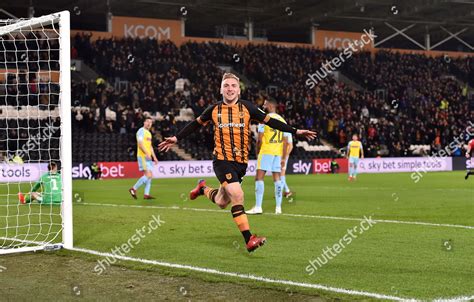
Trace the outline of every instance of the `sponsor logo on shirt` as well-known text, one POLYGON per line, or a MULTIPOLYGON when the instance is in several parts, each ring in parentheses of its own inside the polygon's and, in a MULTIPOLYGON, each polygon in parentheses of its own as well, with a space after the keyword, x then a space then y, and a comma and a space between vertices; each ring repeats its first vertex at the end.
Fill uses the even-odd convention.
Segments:
POLYGON ((218 123, 218 128, 228 128, 230 127, 243 128, 245 127, 245 123, 220 123, 219 125, 218 123))

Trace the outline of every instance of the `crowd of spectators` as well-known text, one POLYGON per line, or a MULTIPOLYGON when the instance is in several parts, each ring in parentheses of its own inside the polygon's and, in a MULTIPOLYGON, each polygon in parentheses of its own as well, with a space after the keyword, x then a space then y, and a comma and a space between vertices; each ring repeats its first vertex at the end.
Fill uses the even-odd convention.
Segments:
POLYGON ((433 153, 447 145, 466 128, 470 113, 468 103, 466 90, 449 74, 449 63, 443 58, 431 58, 421 55, 404 55, 380 51, 374 57, 368 52, 356 54, 340 69, 347 75, 359 82, 366 91, 359 91, 329 77, 320 82, 313 90, 304 85, 308 75, 320 69, 323 62, 337 56, 334 51, 321 51, 303 48, 286 48, 267 45, 265 46, 246 46, 243 50, 246 65, 245 72, 249 77, 257 79, 265 85, 275 85, 279 88, 269 95, 282 103, 282 110, 290 122, 306 128, 315 128, 321 131, 324 138, 330 138, 335 145, 342 147, 346 145, 352 133, 360 133, 369 156, 383 155, 400 156, 410 155, 409 146, 413 144, 431 144, 433 153), (379 97, 375 91, 379 89, 385 90, 385 97, 379 97))
POLYGON ((444 57, 447 62, 453 62, 450 69, 452 73, 461 78, 463 81, 468 82, 471 87, 474 87, 474 61, 473 57, 466 57, 462 58, 452 59, 448 57, 444 57))
POLYGON ((5 96, 1 98, 0 105, 21 106, 38 106, 46 110, 58 104, 59 84, 55 76, 54 80, 51 75, 56 74, 59 79, 59 38, 43 39, 41 33, 30 33, 28 34, 6 34, 0 37, 2 42, 0 45, 0 62, 2 62, 1 68, 5 70, 0 76, 0 95, 5 96), (11 70, 19 70, 15 74, 11 70))
MULTIPOLYGON (((256 45, 236 46, 218 43, 186 43, 178 47, 169 41, 157 41, 153 39, 102 39, 92 42, 90 36, 77 34, 73 39, 73 53, 93 67, 110 83, 117 81, 128 81, 128 88, 118 91, 102 82, 85 82, 73 83, 73 99, 78 105, 90 108, 74 114, 73 119, 78 127, 90 131, 130 133, 139 128, 144 111, 163 116, 161 123, 156 125, 164 136, 175 134, 177 130, 175 117, 181 108, 192 108, 196 117, 210 104, 218 100, 221 73, 220 65, 230 66, 249 79, 255 86, 242 87, 242 97, 260 106, 266 98, 275 98, 279 103, 278 109, 291 125, 318 130, 321 137, 339 148, 346 146, 352 133, 359 133, 365 146, 367 156, 410 156, 409 146, 415 144, 431 145, 432 153, 446 146, 466 128, 468 120, 472 120, 467 91, 453 75, 450 64, 456 64, 456 70, 467 77, 471 72, 471 61, 462 58, 449 62, 443 58, 431 58, 423 55, 401 54, 381 51, 374 55, 368 52, 356 53, 339 70, 362 86, 362 91, 338 81, 330 76, 325 78, 312 89, 305 85, 308 75, 320 69, 323 62, 337 56, 337 52, 333 50, 324 51, 308 48, 289 48, 272 45, 256 45), (106 118, 109 111, 116 115, 115 121, 106 118), (384 90, 384 98, 379 95, 378 90, 384 90)), ((195 137, 196 142, 209 137, 209 127, 195 137)))

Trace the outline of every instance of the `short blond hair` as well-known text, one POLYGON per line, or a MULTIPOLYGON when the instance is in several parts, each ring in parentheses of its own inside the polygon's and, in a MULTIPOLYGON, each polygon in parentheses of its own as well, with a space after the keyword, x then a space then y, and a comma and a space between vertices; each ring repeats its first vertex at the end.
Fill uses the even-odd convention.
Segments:
POLYGON ((222 82, 227 79, 232 78, 236 80, 238 81, 236 82, 240 82, 240 80, 235 74, 231 73, 224 73, 222 79, 222 81, 220 82, 222 82))

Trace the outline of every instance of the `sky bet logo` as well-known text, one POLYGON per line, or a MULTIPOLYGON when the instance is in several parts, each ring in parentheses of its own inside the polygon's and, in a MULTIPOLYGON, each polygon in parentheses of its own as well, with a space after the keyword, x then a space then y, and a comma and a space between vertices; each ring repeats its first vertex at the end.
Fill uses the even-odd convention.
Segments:
POLYGON ((73 166, 72 169, 72 177, 75 178, 83 178, 90 179, 91 175, 91 171, 89 166, 81 163, 77 166, 73 166))
POLYGON ((298 174, 303 174, 308 175, 311 171, 312 163, 310 162, 305 162, 301 160, 300 160, 297 162, 293 163, 293 173, 298 174))
MULTIPOLYGON (((120 178, 125 176, 125 168, 123 164, 117 163, 98 163, 102 173, 102 178, 120 178)), ((73 165, 72 170, 72 175, 73 179, 77 178, 84 179, 91 179, 92 174, 91 173, 90 165, 81 163, 77 165, 73 165)))
POLYGON ((474 159, 470 159, 466 160, 466 168, 469 169, 474 169, 474 159))
POLYGON ((225 128, 232 127, 243 128, 245 127, 245 123, 222 123, 218 125, 218 128, 225 128))

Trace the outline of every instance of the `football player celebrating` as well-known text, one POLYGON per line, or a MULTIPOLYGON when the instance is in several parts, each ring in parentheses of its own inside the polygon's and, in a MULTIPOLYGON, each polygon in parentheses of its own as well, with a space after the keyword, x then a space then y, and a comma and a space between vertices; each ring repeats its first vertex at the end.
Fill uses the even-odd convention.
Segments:
POLYGON ((190 192, 190 199, 194 199, 203 194, 222 209, 226 208, 228 204, 232 204, 231 211, 233 218, 245 241, 247 249, 250 253, 266 242, 266 237, 259 237, 251 233, 247 216, 244 209, 244 193, 241 187, 242 180, 246 173, 249 155, 250 135, 250 120, 256 120, 278 130, 295 134, 307 139, 312 139, 316 136, 315 132, 307 130, 298 130, 278 120, 271 117, 250 102, 240 99, 240 91, 239 78, 231 73, 225 73, 222 78, 220 90, 223 100, 210 106, 195 120, 186 125, 176 136, 166 138, 159 146, 159 151, 167 151, 179 140, 196 131, 201 125, 214 124, 214 139, 215 143, 213 155, 214 159, 213 164, 214 171, 221 185, 219 189, 208 187, 204 180, 199 180, 197 187, 190 192))

